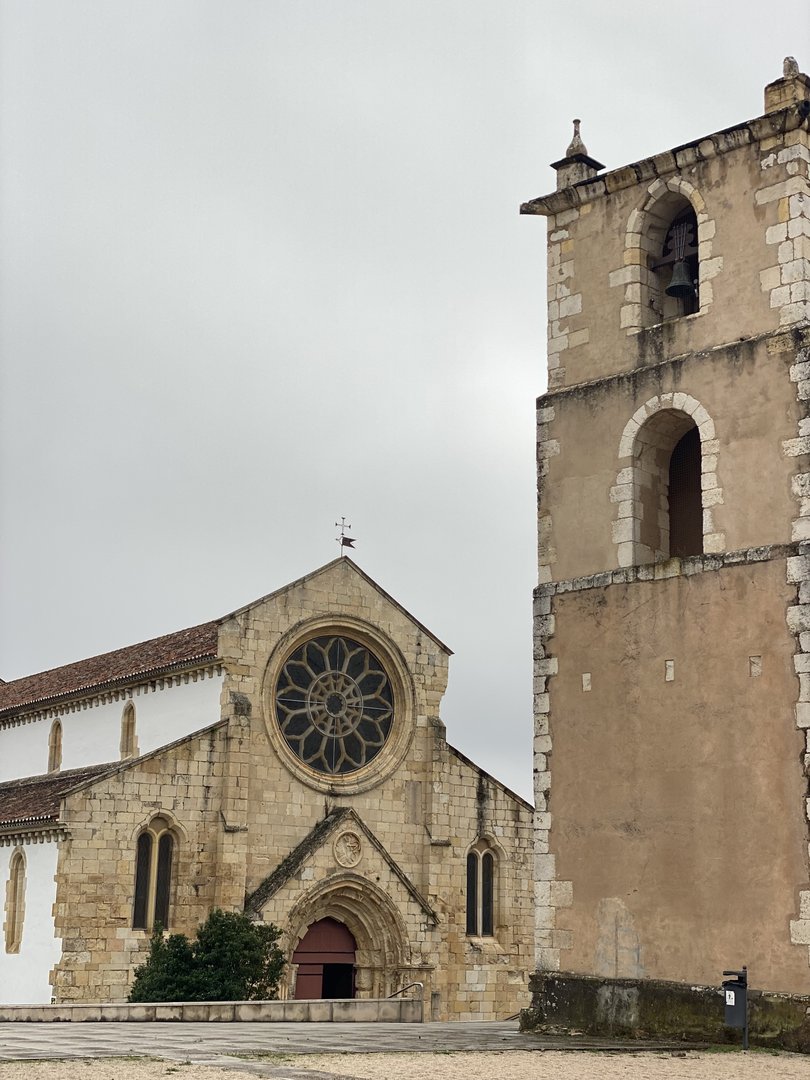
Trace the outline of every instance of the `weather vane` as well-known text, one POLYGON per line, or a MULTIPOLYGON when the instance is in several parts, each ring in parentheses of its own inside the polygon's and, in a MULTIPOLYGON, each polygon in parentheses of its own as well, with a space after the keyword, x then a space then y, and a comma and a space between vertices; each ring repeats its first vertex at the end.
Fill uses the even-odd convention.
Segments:
POLYGON ((334 539, 339 543, 342 555, 344 548, 353 548, 356 542, 355 538, 346 535, 346 530, 352 528, 351 524, 346 523, 345 517, 341 517, 340 522, 335 522, 335 527, 340 529, 340 535, 334 539))

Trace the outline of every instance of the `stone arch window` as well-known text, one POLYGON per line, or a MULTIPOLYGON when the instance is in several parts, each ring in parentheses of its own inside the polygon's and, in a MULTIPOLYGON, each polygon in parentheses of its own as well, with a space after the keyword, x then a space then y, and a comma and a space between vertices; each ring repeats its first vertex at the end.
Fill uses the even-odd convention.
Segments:
POLYGON ((57 719, 52 723, 49 735, 48 772, 54 772, 59 771, 62 761, 62 723, 57 719))
POLYGON ((622 265, 610 273, 610 286, 624 288, 624 300, 621 310, 621 324, 630 334, 687 315, 707 312, 713 300, 711 280, 722 268, 722 258, 711 258, 716 223, 709 218, 704 201, 699 191, 683 177, 675 176, 666 180, 658 179, 649 186, 641 204, 629 215, 622 265))
POLYGON ((156 817, 139 833, 136 844, 136 866, 132 929, 151 930, 158 925, 165 930, 169 928, 172 872, 176 842, 169 823, 164 817, 156 817))
POLYGON ((610 498, 617 506, 617 516, 613 523, 613 539, 617 546, 617 560, 620 567, 663 561, 676 556, 681 558, 725 550, 725 536, 714 527, 714 507, 723 503, 723 496, 716 472, 718 448, 713 421, 697 400, 683 393, 670 393, 651 399, 637 411, 626 426, 620 442, 619 454, 621 467, 610 498))
POLYGON ((122 760, 139 755, 136 733, 136 717, 134 704, 130 701, 126 703, 122 714, 120 742, 120 756, 122 760))
POLYGON ((6 953, 19 953, 22 940, 24 917, 25 895, 25 857, 23 851, 17 847, 11 857, 9 867, 9 876, 6 893, 5 946, 6 953))
POLYGON ((490 937, 494 935, 496 890, 496 873, 497 867, 495 854, 486 841, 479 840, 467 854, 466 867, 466 932, 468 936, 490 937))

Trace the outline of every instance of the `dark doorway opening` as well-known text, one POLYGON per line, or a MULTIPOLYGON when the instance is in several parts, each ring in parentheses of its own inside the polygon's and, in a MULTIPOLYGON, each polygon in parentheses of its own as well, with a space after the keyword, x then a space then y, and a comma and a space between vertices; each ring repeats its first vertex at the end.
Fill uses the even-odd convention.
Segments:
POLYGON ((701 446, 698 428, 693 426, 682 437, 673 450, 669 465, 669 485, 668 494, 670 539, 669 550, 670 556, 688 557, 703 554, 703 519, 701 481, 701 446))
POLYGON ((298 966, 295 988, 295 999, 352 998, 356 995, 354 979, 356 944, 354 937, 343 923, 331 918, 325 918, 312 924, 297 946, 291 961, 298 966))
POLYGON ((354 965, 343 963, 328 963, 323 965, 322 998, 354 998, 354 965))

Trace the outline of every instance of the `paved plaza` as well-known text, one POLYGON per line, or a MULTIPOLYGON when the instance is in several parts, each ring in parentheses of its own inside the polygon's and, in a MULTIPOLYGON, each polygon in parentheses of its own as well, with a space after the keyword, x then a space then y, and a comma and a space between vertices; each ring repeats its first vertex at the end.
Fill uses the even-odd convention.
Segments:
MULTIPOLYGON (((519 1033, 516 1020, 507 1022, 398 1024, 376 1023, 115 1023, 46 1023, 0 1022, 0 1061, 140 1056, 245 1069, 243 1055, 344 1053, 481 1051, 536 1050, 651 1049, 651 1043, 630 1044, 607 1040, 560 1038, 519 1033)), ((272 1075, 259 1065, 255 1072, 272 1075)))

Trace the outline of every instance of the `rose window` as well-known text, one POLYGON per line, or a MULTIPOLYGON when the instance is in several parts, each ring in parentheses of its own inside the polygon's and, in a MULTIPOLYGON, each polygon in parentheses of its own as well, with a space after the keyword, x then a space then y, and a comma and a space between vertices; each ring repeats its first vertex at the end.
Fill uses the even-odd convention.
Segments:
POLYGON ((275 698, 276 718, 282 735, 293 753, 305 764, 321 773, 336 775, 351 773, 370 763, 383 747, 390 732, 393 719, 393 696, 390 681, 380 661, 368 648, 354 640, 341 636, 322 636, 310 640, 296 649, 285 662, 277 682, 275 698))

